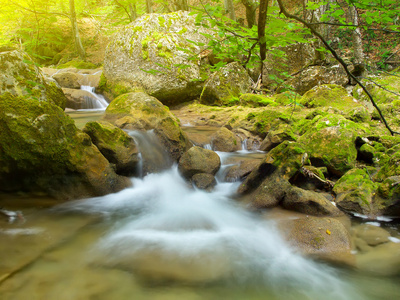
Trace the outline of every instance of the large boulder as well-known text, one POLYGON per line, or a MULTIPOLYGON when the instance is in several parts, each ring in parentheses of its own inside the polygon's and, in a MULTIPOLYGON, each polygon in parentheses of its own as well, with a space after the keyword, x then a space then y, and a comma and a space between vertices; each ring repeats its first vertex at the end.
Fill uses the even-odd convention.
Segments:
POLYGON ((89 135, 92 141, 109 162, 115 165, 117 174, 128 176, 136 175, 139 173, 138 166, 140 161, 139 152, 136 146, 134 139, 123 130, 105 121, 88 122, 82 130, 89 135))
POLYGON ((61 72, 63 73, 58 73, 53 75, 52 78, 55 79, 62 88, 79 89, 80 89, 81 85, 78 81, 79 81, 79 78, 77 74, 72 72, 61 72))
POLYGON ((199 96, 201 92, 205 78, 205 74, 197 60, 191 60, 192 53, 199 53, 201 49, 194 43, 208 44, 208 39, 201 33, 211 33, 202 27, 196 26, 194 16, 185 11, 179 11, 168 14, 149 14, 145 15, 126 26, 116 34, 108 46, 106 51, 104 63, 104 77, 103 88, 116 91, 116 85, 120 91, 124 89, 130 91, 141 89, 168 105, 176 103, 180 103, 199 96))
POLYGON ((221 162, 219 157, 214 151, 206 149, 196 146, 195 146, 186 151, 179 160, 178 169, 184 178, 190 179, 196 174, 200 173, 204 173, 208 174, 215 175, 221 166, 221 162))
POLYGON ((0 52, 0 94, 4 94, 8 93, 14 96, 18 96, 37 99, 39 101, 44 101, 53 103, 63 109, 65 108, 66 99, 60 87, 58 87, 56 83, 46 80, 39 68, 35 65, 27 54, 17 50, 0 52))
POLYGON ((15 96, 9 93, 0 95, 0 191, 21 191, 45 193, 52 196, 65 199, 102 195, 120 190, 130 184, 128 178, 117 176, 110 164, 92 143, 89 136, 76 128, 73 120, 64 114, 61 108, 55 105, 50 101, 40 101, 36 98, 32 97, 15 96))
POLYGON ((202 103, 211 104, 228 105, 232 103, 236 104, 241 94, 248 93, 251 91, 252 81, 246 70, 237 62, 233 62, 228 64, 212 74, 206 81, 201 95, 200 100, 202 103))
POLYGON ((302 71, 294 76, 292 79, 288 80, 285 84, 291 86, 294 91, 302 95, 311 89, 317 86, 327 84, 333 84, 337 85, 344 86, 349 82, 347 75, 343 67, 339 64, 328 66, 311 66, 302 71))
POLYGON ((105 111, 104 120, 108 121, 113 124, 123 129, 136 130, 154 130, 154 132, 172 159, 176 162, 181 156, 191 145, 187 136, 181 129, 179 125, 179 120, 159 101, 155 98, 150 96, 143 92, 132 92, 120 96, 112 101, 105 111))

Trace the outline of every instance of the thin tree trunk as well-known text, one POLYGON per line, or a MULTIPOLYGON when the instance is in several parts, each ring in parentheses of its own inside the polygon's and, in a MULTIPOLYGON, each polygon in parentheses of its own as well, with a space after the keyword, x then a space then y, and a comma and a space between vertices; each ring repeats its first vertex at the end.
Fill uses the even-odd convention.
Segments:
POLYGON ((76 17, 75 6, 74 0, 69 0, 70 8, 70 18, 72 29, 74 39, 76 50, 79 56, 82 60, 85 60, 85 51, 82 45, 81 40, 79 34, 76 17))
POLYGON ((153 4, 152 0, 146 0, 146 12, 149 13, 153 13, 153 4))
MULTIPOLYGON (((354 48, 354 65, 355 69, 352 73, 356 76, 362 76, 365 70, 365 57, 364 53, 363 48, 362 38, 360 29, 356 26, 352 33, 352 36, 354 48)), ((358 14, 357 10, 355 6, 351 5, 349 8, 350 16, 351 16, 351 20, 353 24, 358 26, 359 24, 358 14)))
POLYGON ((176 0, 175 3, 176 10, 179 11, 177 10, 189 11, 189 7, 188 2, 187 0, 176 0))
POLYGON ((256 12, 258 5, 258 3, 253 0, 241 0, 241 3, 245 6, 246 12, 246 17, 247 23, 249 28, 252 28, 255 24, 256 26, 256 12))
POLYGON ((233 0, 224 0, 225 11, 229 14, 229 18, 233 20, 234 21, 236 21, 236 17, 233 2, 233 0))
POLYGON ((130 16, 130 20, 131 22, 135 20, 137 17, 136 3, 130 3, 129 6, 130 16))

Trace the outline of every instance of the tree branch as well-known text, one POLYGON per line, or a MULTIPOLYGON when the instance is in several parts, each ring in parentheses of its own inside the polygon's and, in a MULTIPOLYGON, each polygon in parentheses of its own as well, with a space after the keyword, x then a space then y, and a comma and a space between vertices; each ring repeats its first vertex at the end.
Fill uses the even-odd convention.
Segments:
POLYGON ((357 84, 359 84, 367 95, 371 102, 378 112, 383 123, 390 133, 392 135, 396 134, 400 134, 400 133, 393 131, 388 124, 382 113, 382 112, 375 102, 372 96, 365 86, 349 71, 346 64, 340 56, 336 52, 319 33, 315 30, 313 26, 308 23, 304 20, 296 16, 289 13, 284 6, 281 0, 277 0, 280 10, 280 12, 288 18, 293 19, 301 23, 309 29, 313 35, 317 37, 332 54, 337 61, 342 65, 345 71, 349 78, 353 79, 357 84))

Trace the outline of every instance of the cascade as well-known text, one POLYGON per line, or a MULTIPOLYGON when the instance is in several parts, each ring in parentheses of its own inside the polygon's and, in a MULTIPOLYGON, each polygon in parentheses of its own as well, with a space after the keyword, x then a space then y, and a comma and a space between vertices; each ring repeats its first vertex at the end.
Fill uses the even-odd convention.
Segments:
POLYGON ((80 90, 84 90, 90 93, 92 97, 85 97, 84 109, 87 110, 104 110, 108 107, 108 103, 102 95, 98 94, 95 93, 95 88, 90 86, 86 86, 82 85, 80 90))

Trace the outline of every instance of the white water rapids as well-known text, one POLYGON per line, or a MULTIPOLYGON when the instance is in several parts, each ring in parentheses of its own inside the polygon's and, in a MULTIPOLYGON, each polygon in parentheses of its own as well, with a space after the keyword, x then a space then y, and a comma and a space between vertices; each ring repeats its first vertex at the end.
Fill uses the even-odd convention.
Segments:
POLYGON ((271 221, 263 220, 235 203, 231 198, 237 187, 237 183, 219 183, 214 191, 210 193, 194 189, 183 180, 175 167, 158 174, 151 174, 141 179, 132 179, 134 186, 115 194, 69 203, 58 209, 78 211, 87 214, 101 214, 114 225, 93 248, 87 257, 91 264, 127 270, 151 280, 180 282, 185 284, 218 282, 226 284, 267 286, 276 299, 360 299, 352 288, 339 279, 338 271, 305 258, 291 249, 281 237, 271 221))

